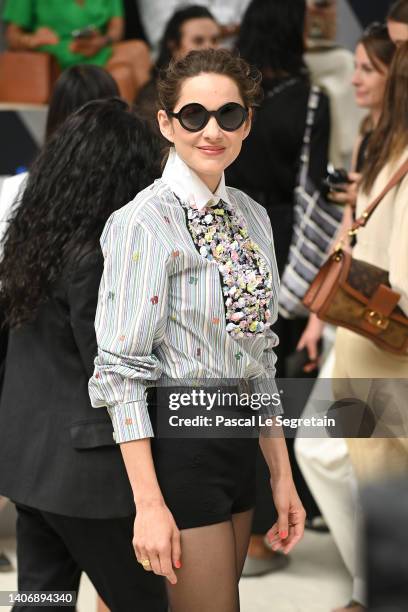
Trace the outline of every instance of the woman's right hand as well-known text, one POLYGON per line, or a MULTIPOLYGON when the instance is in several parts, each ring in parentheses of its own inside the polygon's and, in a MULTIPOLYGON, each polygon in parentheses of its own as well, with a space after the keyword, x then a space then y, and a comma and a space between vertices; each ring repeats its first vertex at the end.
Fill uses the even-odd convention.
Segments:
POLYGON ((335 203, 341 205, 349 205, 353 208, 355 208, 357 199, 358 191, 362 176, 361 174, 353 172, 349 172, 348 177, 350 182, 344 184, 344 189, 341 191, 337 191, 333 190, 329 191, 328 198, 335 203))
POLYGON ((139 563, 147 559, 150 563, 150 567, 143 567, 148 571, 153 571, 155 574, 165 576, 171 584, 177 584, 177 578, 173 568, 181 569, 181 554, 180 533, 170 511, 163 501, 155 501, 146 503, 138 503, 134 527, 133 546, 139 563))

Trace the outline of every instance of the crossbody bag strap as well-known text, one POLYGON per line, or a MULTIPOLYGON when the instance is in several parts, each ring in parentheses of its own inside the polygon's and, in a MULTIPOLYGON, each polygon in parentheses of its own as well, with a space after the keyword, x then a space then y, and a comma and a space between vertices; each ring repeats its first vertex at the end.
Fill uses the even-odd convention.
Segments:
POLYGON ((381 192, 365 210, 360 217, 356 219, 348 233, 352 236, 356 234, 361 227, 364 227, 376 208, 388 192, 399 183, 408 172, 408 158, 394 174, 381 192))
POLYGON ((300 158, 299 176, 298 185, 305 186, 309 170, 311 143, 312 132, 315 121, 316 111, 319 104, 321 90, 318 86, 312 85, 310 91, 307 108, 306 123, 300 158))

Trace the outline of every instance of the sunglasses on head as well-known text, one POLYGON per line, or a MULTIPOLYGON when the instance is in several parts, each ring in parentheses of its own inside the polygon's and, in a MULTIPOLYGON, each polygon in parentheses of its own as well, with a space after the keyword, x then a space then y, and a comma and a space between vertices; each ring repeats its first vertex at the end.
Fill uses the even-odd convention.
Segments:
POLYGON ((198 103, 191 103, 184 106, 176 113, 172 111, 166 111, 168 115, 177 119, 185 130, 192 132, 197 132, 203 129, 213 115, 221 129, 232 132, 240 128, 248 117, 248 110, 239 104, 234 102, 230 102, 225 104, 215 111, 208 111, 205 107, 198 103))

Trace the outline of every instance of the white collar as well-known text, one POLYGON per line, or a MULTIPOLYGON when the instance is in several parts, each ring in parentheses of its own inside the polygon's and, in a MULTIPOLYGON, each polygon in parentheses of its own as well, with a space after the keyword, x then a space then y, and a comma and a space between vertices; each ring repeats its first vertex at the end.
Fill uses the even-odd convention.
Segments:
POLYGON ((225 184, 225 178, 223 172, 219 185, 213 194, 202 180, 198 176, 182 159, 176 152, 174 147, 171 147, 168 159, 162 175, 162 179, 180 199, 187 202, 191 205, 196 207, 200 211, 206 207, 217 205, 220 199, 231 205, 231 202, 225 184))

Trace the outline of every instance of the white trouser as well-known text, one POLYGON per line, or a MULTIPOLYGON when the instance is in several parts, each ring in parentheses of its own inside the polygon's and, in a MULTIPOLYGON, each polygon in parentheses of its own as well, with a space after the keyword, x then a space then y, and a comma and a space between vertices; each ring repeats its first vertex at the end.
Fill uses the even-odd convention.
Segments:
MULTIPOLYGON (((335 438, 325 437, 315 438, 303 437, 300 430, 295 443, 295 452, 299 466, 310 489, 325 519, 344 562, 353 580, 352 599, 364 604, 366 602, 365 587, 361 565, 358 561, 357 543, 361 540, 361 530, 359 526, 361 521, 361 513, 357 501, 357 483, 349 456, 347 444, 343 438, 335 438)), ((334 358, 334 350, 329 353, 318 377, 325 378, 330 378, 333 370, 334 358)), ((313 390, 311 395, 302 416, 307 416, 313 409, 313 390)))

